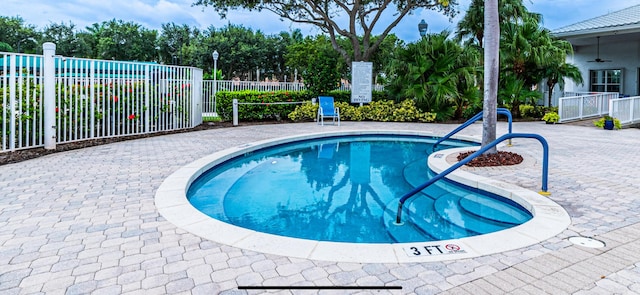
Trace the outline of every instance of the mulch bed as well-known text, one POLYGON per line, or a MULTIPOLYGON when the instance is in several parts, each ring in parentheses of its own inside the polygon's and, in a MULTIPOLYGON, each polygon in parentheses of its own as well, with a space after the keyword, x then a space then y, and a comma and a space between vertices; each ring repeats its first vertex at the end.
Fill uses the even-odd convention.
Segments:
MULTIPOLYGON (((502 151, 498 151, 498 153, 492 154, 487 154, 481 155, 475 158, 465 165, 472 167, 484 167, 499 166, 516 165, 522 163, 523 157, 515 153, 502 151)), ((474 153, 476 151, 470 151, 461 153, 457 156, 457 160, 460 161, 464 159, 468 156, 474 153)))

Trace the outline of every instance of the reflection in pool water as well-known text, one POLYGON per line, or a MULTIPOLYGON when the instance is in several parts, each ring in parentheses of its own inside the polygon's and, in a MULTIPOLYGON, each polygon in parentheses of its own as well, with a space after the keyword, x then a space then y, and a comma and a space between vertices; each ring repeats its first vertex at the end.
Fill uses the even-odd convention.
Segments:
MULTIPOLYGON (((434 139, 402 136, 353 136, 297 142, 273 147, 240 156, 215 167, 198 178, 190 187, 188 197, 193 206, 211 217, 239 226, 263 232, 299 238, 327 241, 368 243, 384 243, 441 240, 477 235, 511 227, 530 220, 531 214, 512 202, 500 202, 498 198, 443 181, 425 190, 406 204, 408 226, 397 227, 392 224, 398 197, 429 178, 426 160, 434 139)), ((464 146, 470 144, 450 141, 449 145, 464 146)))

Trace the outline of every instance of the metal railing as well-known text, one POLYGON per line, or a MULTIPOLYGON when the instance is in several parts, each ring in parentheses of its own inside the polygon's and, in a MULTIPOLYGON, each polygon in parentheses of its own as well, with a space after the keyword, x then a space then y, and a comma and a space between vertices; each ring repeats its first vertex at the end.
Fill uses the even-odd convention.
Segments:
POLYGON ((612 99, 610 102, 608 115, 612 117, 616 118, 620 120, 621 125, 629 125, 633 124, 640 123, 640 96, 634 96, 636 97, 631 97, 612 99))
POLYGON ((548 195, 548 150, 549 150, 547 142, 543 137, 537 134, 514 133, 504 135, 455 164, 438 174, 421 185, 420 185, 404 195, 400 198, 397 211, 396 224, 401 224, 403 206, 407 199, 412 197, 421 191, 472 160, 505 140, 515 138, 530 138, 537 139, 542 144, 543 150, 542 184, 542 186, 540 194, 548 195))
MULTIPOLYGON (((433 150, 435 150, 438 145, 472 124, 479 120, 483 118, 483 111, 481 111, 475 115, 464 123, 446 135, 441 138, 433 144, 433 150)), ((511 134, 512 132, 512 121, 513 121, 511 112, 505 108, 496 108, 497 114, 501 114, 507 116, 508 120, 508 133, 511 134)), ((511 140, 509 140, 509 145, 511 145, 511 140)))
MULTIPOLYGON (((290 82, 268 81, 250 81, 228 80, 217 80, 217 87, 218 91, 241 91, 245 90, 262 91, 297 91, 308 90, 303 82, 290 82)), ((350 84, 342 84, 335 90, 340 90, 347 91, 351 90, 350 84)), ((374 83, 372 89, 378 91, 383 91, 385 86, 374 83)), ((213 80, 206 80, 204 86, 213 89, 213 80)))
POLYGON ((592 117, 596 117, 608 114, 609 110, 609 104, 610 100, 618 98, 619 94, 617 93, 595 93, 593 92, 589 93, 567 92, 567 94, 572 94, 575 96, 561 97, 559 100, 558 109, 558 113, 560 117, 559 121, 560 123, 574 120, 579 120, 592 117))
POLYGON ((85 59, 56 56, 54 43, 44 43, 42 56, 0 52, 0 128, 2 132, 0 152, 36 147, 55 148, 55 144, 90 139, 124 136, 195 127, 202 122, 201 98, 202 92, 202 70, 190 67, 167 66, 151 63, 129 62, 85 59))

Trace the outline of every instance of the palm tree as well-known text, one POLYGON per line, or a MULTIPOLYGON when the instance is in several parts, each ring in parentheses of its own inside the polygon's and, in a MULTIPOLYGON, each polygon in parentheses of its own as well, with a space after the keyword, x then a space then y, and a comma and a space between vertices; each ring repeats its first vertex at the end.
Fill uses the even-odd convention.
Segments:
MULTIPOLYGON (((405 48, 398 49, 388 71, 393 78, 388 88, 391 93, 396 95, 398 99, 415 98, 422 109, 428 111, 437 113, 437 119, 446 119, 452 115, 453 106, 465 105, 466 98, 465 94, 469 94, 468 88, 474 86, 476 75, 479 71, 477 67, 479 56, 475 48, 471 47, 464 47, 449 38, 450 33, 445 31, 439 34, 428 35, 416 43, 410 44, 405 48)), ((462 114, 458 112, 456 116, 462 114)))
MULTIPOLYGON (((497 111, 497 93, 499 74, 500 29, 498 7, 498 0, 485 0, 484 23, 484 38, 486 42, 484 49, 484 69, 483 124, 483 132, 481 146, 484 147, 495 141, 496 137, 497 111)), ((494 147, 486 151, 487 154, 495 154, 498 150, 494 147)))
POLYGON ((567 78, 573 81, 577 84, 583 84, 583 80, 582 75, 579 68, 572 64, 564 63, 556 63, 548 66, 543 69, 543 76, 546 80, 546 83, 549 89, 548 94, 548 106, 551 106, 552 94, 554 88, 557 83, 561 87, 559 88, 564 88, 565 78, 567 78))
MULTIPOLYGON (((457 26, 456 38, 459 40, 468 39, 470 44, 476 44, 480 47, 483 47, 484 31, 484 0, 472 0, 472 1, 465 15, 460 21, 457 26)), ((520 23, 522 19, 529 18, 534 18, 539 22, 543 19, 540 14, 529 12, 523 4, 521 0, 499 0, 498 3, 499 8, 498 15, 499 23, 501 27, 508 23, 520 23)))
POLYGON ((481 48, 483 47, 484 29, 484 0, 473 0, 469 7, 464 17, 460 21, 457 26, 456 39, 458 40, 469 39, 469 44, 477 44, 481 48))
POLYGON ((531 87, 522 80, 513 75, 506 74, 508 75, 501 77, 500 82, 500 88, 498 95, 504 104, 508 104, 512 106, 511 112, 515 117, 519 117, 520 115, 519 105, 523 103, 529 103, 532 101, 536 101, 542 96, 540 92, 531 90, 531 87))

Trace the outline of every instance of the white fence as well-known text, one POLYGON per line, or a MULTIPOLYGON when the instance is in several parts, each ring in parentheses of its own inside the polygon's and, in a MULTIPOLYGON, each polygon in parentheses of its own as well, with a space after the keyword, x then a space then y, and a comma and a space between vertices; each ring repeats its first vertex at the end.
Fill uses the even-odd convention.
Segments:
POLYGON ((640 96, 631 97, 621 98, 611 100, 611 103, 609 107, 609 116, 619 119, 622 125, 628 125, 640 123, 640 96))
POLYGON ((90 139, 132 135, 189 128, 199 125, 202 121, 201 97, 202 93, 202 70, 190 67, 167 66, 150 63, 126 62, 59 57, 55 56, 55 44, 44 43, 44 56, 0 52, 0 124, 2 131, 0 152, 36 147, 55 148, 55 144, 90 139))
POLYGON ((578 120, 605 115, 609 113, 609 102, 613 99, 617 99, 619 95, 618 93, 592 93, 567 93, 567 95, 572 95, 574 96, 562 97, 559 99, 558 112, 560 118, 559 122, 565 122, 574 120, 578 120))
MULTIPOLYGON (((213 81, 202 81, 202 69, 190 67, 160 65, 153 63, 85 59, 56 56, 54 43, 44 43, 43 48, 44 55, 34 55, 0 52, 0 153, 10 151, 43 146, 48 149, 54 149, 56 144, 84 140, 133 135, 190 128, 202 124, 202 115, 216 112, 215 91, 235 91, 244 90, 267 91, 294 91, 307 90, 303 83, 232 81, 218 80, 215 87, 213 81)), ((349 85, 342 85, 339 90, 350 90, 349 85)), ((382 85, 374 85, 374 90, 384 90, 382 85)))

